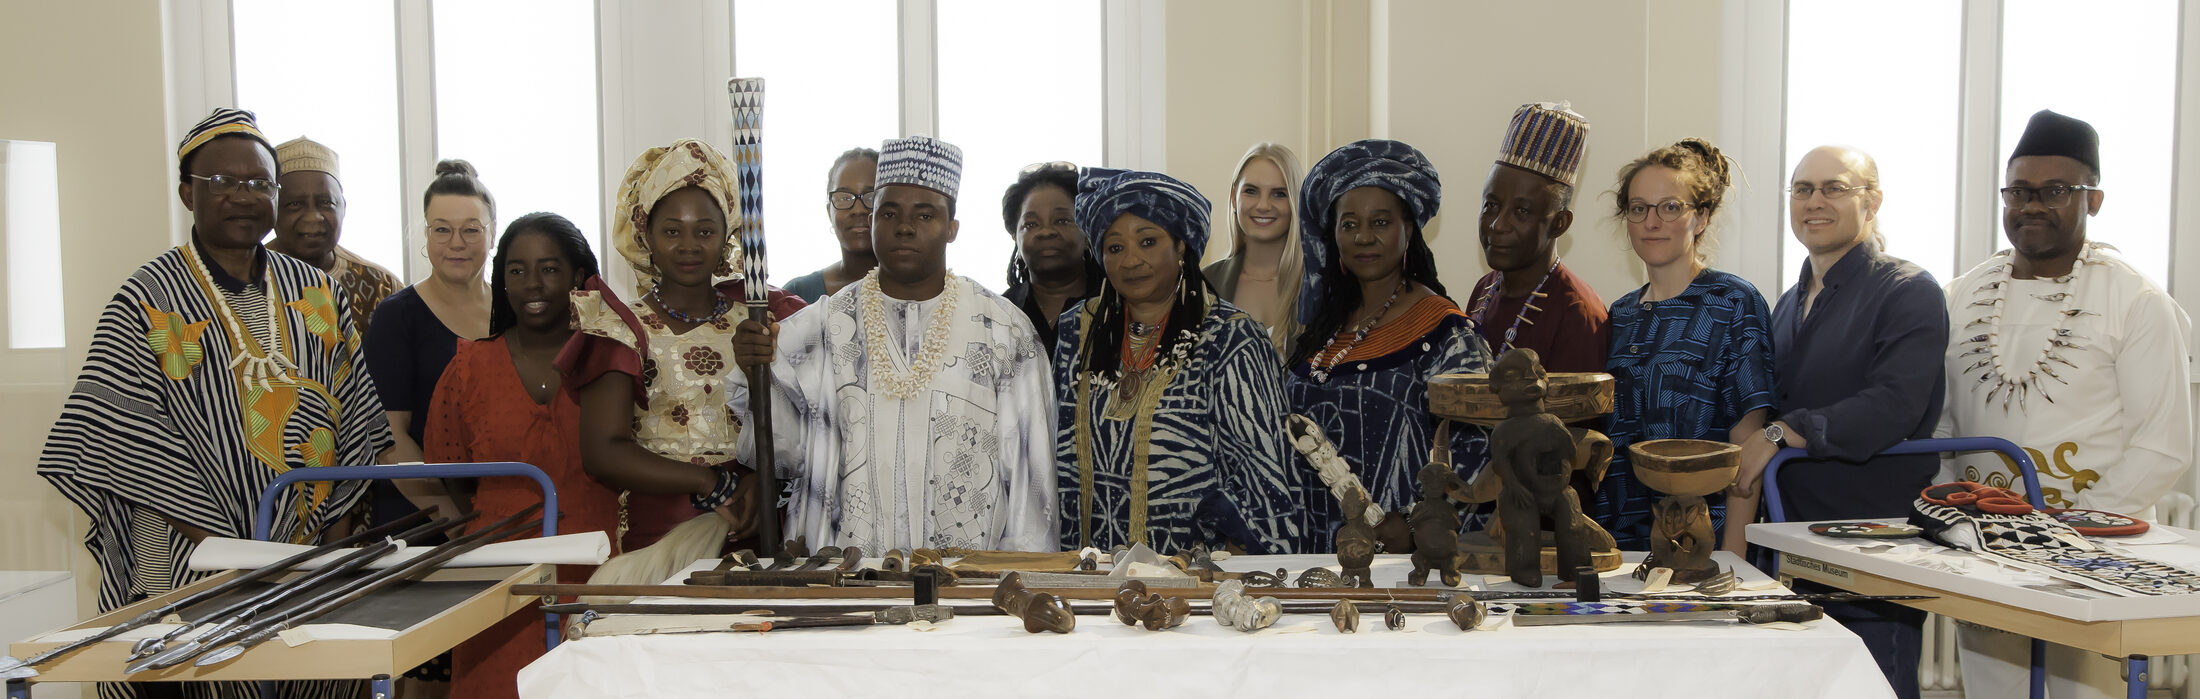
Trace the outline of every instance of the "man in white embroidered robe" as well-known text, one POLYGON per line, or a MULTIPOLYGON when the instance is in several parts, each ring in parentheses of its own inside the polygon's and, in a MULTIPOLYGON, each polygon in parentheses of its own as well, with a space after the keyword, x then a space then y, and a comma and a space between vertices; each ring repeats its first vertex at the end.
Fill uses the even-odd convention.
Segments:
MULTIPOLYGON (((1952 338, 1946 358, 1947 400, 1936 436, 1995 436, 2024 447, 2037 467, 2043 500, 2049 507, 2095 509, 2152 520, 2156 500, 2171 489, 2190 467, 2194 445, 2187 364, 2190 319, 2159 285, 2141 275, 2107 245, 2087 241, 2085 224, 2103 206, 2096 132, 2082 121, 2044 110, 2035 114, 2010 158, 2003 194, 2006 237, 2012 245, 1952 282, 1947 293, 1952 338)), ((1967 625, 1961 629, 1962 665, 1967 696, 2020 696, 2027 684, 2028 646, 2021 637, 1967 625)), ((2048 655, 2050 694, 2057 697, 2122 695, 2117 663, 2052 643, 2048 655)), ((2022 491, 2025 487, 2013 463, 1994 452, 1964 454, 1945 460, 1939 482, 1963 480, 2022 491)))
MULTIPOLYGON (((736 358, 744 367, 773 360, 773 448, 779 473, 801 481, 788 510, 787 536, 806 536, 811 546, 854 545, 878 554, 892 548, 943 547, 1009 550, 1053 550, 1056 543, 1052 463, 1055 437, 1050 366, 1026 317, 1007 300, 945 269, 945 246, 955 238, 954 200, 960 165, 960 150, 943 142, 921 137, 887 141, 881 149, 877 188, 871 195, 873 244, 880 263, 871 275, 781 322, 775 338, 757 323, 743 323, 736 341, 736 358)), ((727 388, 729 404, 738 414, 747 412, 747 380, 738 372, 727 388)), ((744 431, 740 454, 747 462, 754 430, 744 431)))

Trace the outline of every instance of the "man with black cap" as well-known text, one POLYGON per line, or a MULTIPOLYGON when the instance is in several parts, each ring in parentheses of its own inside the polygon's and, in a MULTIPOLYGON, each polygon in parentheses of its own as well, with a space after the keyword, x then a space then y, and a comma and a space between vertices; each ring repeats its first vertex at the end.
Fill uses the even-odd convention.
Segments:
MULTIPOLYGON (((1947 401, 1937 433, 1942 436, 1994 436, 2016 441, 2038 465, 2042 499, 2051 507, 2093 509, 2153 519, 2155 501, 2190 469, 2194 444, 2187 364, 2190 319, 2161 287, 2135 270, 2111 246, 2087 240, 2087 223, 2103 206, 2097 132, 2085 122, 2044 109, 2034 115, 2008 161, 2003 195, 2005 236, 2011 244, 1951 283, 1946 297, 1955 340, 1946 351, 1947 401)), ((1964 685, 1968 696, 2015 696, 2026 690, 2029 644, 2020 636, 1966 625, 1960 633, 1964 685)), ((2052 697, 2111 696, 2123 693, 2117 662, 2052 643, 2047 658, 2052 697)), ((2013 464, 1995 453, 1962 455, 1944 462, 1939 481, 1961 480, 2021 490, 2024 485, 2013 464)))

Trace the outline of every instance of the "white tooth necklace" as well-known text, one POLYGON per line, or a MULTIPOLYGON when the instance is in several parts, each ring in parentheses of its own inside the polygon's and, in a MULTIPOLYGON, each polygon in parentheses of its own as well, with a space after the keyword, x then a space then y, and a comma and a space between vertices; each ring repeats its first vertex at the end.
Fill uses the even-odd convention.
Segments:
MULTIPOLYGON (((238 321, 236 313, 229 307, 224 293, 213 281, 212 275, 201 259, 194 243, 186 243, 184 255, 206 286, 216 314, 223 319, 235 349, 229 367, 243 383, 263 391, 270 390, 269 381, 289 383, 293 380, 288 373, 298 368, 286 355, 268 349, 259 335, 246 331, 238 321)), ((279 337, 285 326, 285 306, 279 303, 271 269, 261 283, 266 298, 268 319, 279 337)))

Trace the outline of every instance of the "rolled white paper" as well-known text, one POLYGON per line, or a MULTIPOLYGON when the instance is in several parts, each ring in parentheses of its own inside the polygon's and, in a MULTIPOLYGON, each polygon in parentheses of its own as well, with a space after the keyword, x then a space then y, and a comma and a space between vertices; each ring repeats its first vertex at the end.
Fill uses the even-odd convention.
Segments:
MULTIPOLYGON (((460 555, 446 563, 444 567, 486 567, 537 564, 600 565, 610 557, 610 542, 606 532, 595 531, 544 538, 534 538, 489 544, 460 555)), ((201 541, 187 563, 191 571, 247 570, 259 568, 314 548, 306 545, 214 537, 201 541)), ((367 565, 375 569, 392 567, 426 554, 434 548, 429 546, 408 546, 367 565)), ((300 565, 297 569, 308 570, 331 564, 352 550, 331 552, 300 565)))

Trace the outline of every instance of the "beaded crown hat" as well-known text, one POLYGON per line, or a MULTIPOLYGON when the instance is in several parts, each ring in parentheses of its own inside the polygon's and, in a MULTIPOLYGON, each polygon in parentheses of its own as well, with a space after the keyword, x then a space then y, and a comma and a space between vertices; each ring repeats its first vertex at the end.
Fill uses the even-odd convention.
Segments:
POLYGON ((1586 118, 1570 110, 1570 102, 1534 103, 1521 106, 1512 117, 1500 147, 1498 162, 1538 173, 1569 186, 1576 185, 1585 147, 1589 123, 1586 118))
POLYGON ((882 188, 888 185, 915 185, 939 192, 951 198, 956 198, 962 169, 963 154, 960 148, 944 141, 924 136, 884 140, 879 150, 876 186, 882 188))

